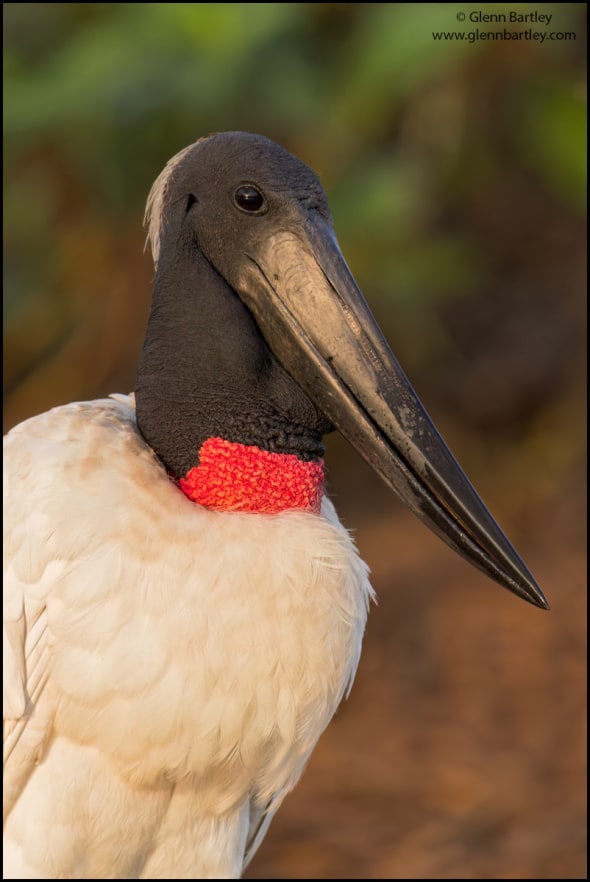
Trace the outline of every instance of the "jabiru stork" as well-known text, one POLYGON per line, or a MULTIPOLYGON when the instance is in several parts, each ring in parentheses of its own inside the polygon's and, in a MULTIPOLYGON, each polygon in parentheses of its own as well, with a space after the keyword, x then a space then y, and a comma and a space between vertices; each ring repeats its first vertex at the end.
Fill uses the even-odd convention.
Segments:
POLYGON ((323 435, 337 428, 411 510, 452 548, 507 589, 538 607, 548 607, 542 591, 475 491, 432 423, 381 333, 339 250, 326 197, 317 177, 304 163, 265 137, 228 131, 201 139, 171 158, 151 190, 145 215, 156 269, 151 310, 134 393, 61 406, 21 423, 5 437, 5 585, 4 616, 5 876, 12 878, 238 878, 260 843, 283 798, 295 786, 319 737, 353 683, 371 594, 368 571, 324 492, 323 435))

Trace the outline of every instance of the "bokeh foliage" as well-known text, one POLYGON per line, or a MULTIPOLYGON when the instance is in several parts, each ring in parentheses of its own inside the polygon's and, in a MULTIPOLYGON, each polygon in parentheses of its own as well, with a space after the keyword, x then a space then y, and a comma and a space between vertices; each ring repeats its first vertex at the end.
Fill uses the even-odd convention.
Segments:
MULTIPOLYGON (((132 259, 124 243, 136 249, 142 209, 151 182, 170 155, 206 132, 239 128, 268 134, 302 157, 320 173, 329 194, 343 250, 410 371, 426 376, 439 359, 457 359, 461 334, 444 315, 444 307, 484 298, 504 256, 495 253, 497 232, 480 217, 487 209, 506 211, 503 235, 539 239, 529 255, 517 255, 526 275, 529 261, 541 262, 542 219, 518 217, 509 201, 543 202, 546 213, 576 228, 585 208, 584 4, 540 4, 553 18, 551 28, 575 35, 575 39, 540 43, 433 40, 432 31, 475 29, 455 19, 461 4, 4 4, 5 136, 5 259, 6 381, 10 400, 47 359, 56 360, 110 286, 108 270, 132 259)), ((96 359, 78 372, 67 357, 42 394, 53 404, 67 391, 95 394, 96 359)), ((132 382, 129 361, 120 352, 100 379, 132 382)), ((532 4, 483 4, 481 10, 539 9, 532 4)), ((18 418, 42 399, 14 408, 18 418)))

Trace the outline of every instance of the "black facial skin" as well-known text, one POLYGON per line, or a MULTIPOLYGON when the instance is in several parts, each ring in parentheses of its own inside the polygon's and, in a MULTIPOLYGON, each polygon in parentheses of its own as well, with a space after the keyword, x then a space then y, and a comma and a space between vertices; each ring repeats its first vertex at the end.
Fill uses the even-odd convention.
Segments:
POLYGON ((198 161, 186 158, 167 194, 166 228, 162 236, 147 333, 136 384, 138 428, 172 474, 181 477, 199 462, 200 445, 209 437, 219 437, 274 452, 295 454, 303 460, 315 460, 323 455, 322 437, 333 427, 271 353, 250 312, 218 270, 227 266, 226 276, 238 274, 245 254, 278 223, 298 223, 291 206, 299 193, 306 212, 311 192, 326 214, 330 215, 320 183, 307 167, 270 142, 260 138, 260 151, 248 152, 246 162, 241 144, 221 135, 225 150, 213 149, 218 138, 196 145, 198 161), (264 179, 257 178, 263 168, 264 179))

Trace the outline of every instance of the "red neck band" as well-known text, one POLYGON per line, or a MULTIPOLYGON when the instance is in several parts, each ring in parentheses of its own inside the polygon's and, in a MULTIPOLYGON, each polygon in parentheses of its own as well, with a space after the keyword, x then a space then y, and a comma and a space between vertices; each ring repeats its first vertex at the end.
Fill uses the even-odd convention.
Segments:
POLYGON ((208 438, 201 447, 199 455, 199 465, 192 468, 179 482, 181 489, 194 502, 213 509, 260 513, 276 513, 289 509, 299 509, 316 513, 320 511, 324 478, 323 461, 308 462, 300 460, 296 455, 274 453, 262 450, 258 447, 227 441, 221 438, 208 438))

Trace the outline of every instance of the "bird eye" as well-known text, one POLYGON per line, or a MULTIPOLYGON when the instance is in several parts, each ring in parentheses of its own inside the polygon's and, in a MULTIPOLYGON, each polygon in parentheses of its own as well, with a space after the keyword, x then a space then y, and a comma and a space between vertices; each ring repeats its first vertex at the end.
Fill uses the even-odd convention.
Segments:
POLYGON ((242 210, 249 213, 259 213, 267 206, 263 194, 257 188, 252 185, 242 185, 235 190, 234 199, 237 206, 242 210))

